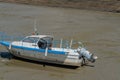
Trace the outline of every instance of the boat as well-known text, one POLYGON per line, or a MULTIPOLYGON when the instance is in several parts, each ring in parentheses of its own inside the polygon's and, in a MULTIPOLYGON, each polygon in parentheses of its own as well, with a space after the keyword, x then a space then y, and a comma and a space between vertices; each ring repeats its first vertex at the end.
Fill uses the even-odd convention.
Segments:
POLYGON ((91 62, 92 62, 92 63, 96 61, 97 57, 98 56, 96 56, 91 53, 85 48, 81 42, 78 42, 79 46, 76 48, 72 48, 73 42, 73 40, 70 41, 70 45, 66 47, 62 47, 64 43, 65 44, 62 39, 60 40, 59 47, 53 47, 54 43, 53 41, 54 37, 50 35, 39 35, 35 34, 35 35, 26 36, 26 37, 19 41, 11 41, 13 42, 1 40, 0 43, 3 46, 13 55, 17 57, 23 58, 25 59, 37 61, 42 62, 52 63, 56 64, 72 66, 76 66, 78 67, 84 64, 85 64, 86 61, 91 62))

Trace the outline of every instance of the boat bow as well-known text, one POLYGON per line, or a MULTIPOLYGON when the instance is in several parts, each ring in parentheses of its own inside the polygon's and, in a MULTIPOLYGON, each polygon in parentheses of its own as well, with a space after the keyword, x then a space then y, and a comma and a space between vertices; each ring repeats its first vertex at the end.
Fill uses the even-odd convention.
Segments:
POLYGON ((0 44, 4 46, 9 47, 11 43, 12 42, 4 41, 0 41, 0 44))

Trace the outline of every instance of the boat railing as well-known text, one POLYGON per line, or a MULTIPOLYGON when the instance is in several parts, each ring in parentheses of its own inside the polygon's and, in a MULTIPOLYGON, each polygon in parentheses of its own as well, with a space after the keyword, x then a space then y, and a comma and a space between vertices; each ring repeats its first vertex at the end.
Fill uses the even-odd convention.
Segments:
POLYGON ((82 43, 75 40, 65 40, 61 39, 59 40, 54 40, 53 43, 53 47, 65 48, 69 49, 73 48, 71 49, 75 49, 79 47, 83 47, 83 44, 82 43))
MULTIPOLYGON (((57 40, 53 40, 52 47, 65 48, 69 48, 67 49, 72 48, 78 48, 78 46, 82 46, 83 45, 79 45, 78 42, 79 41, 72 40, 68 40, 61 39, 57 40)), ((0 32, 0 41, 10 41, 10 42, 14 41, 18 41, 22 40, 25 36, 21 35, 9 35, 3 32, 0 32)))

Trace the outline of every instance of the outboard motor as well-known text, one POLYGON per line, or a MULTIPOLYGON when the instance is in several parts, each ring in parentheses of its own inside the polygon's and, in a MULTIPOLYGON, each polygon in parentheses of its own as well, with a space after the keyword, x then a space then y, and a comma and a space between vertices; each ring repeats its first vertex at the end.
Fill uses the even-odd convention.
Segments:
MULTIPOLYGON (((95 60, 99 57, 95 56, 86 49, 84 47, 80 41, 79 44, 80 45, 77 50, 77 51, 80 55, 80 58, 85 58, 89 61, 93 63, 95 62, 95 60)), ((85 63, 85 59, 83 59, 84 61, 85 63)))
POLYGON ((97 56, 95 56, 89 52, 89 51, 84 48, 80 48, 80 46, 77 50, 77 51, 80 55, 80 57, 84 57, 89 61, 93 63, 94 63, 97 58, 97 56))

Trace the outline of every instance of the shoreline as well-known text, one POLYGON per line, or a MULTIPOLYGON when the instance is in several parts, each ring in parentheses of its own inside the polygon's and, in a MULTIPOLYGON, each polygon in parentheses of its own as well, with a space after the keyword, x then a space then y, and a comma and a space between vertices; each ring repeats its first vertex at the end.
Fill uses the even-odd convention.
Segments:
POLYGON ((111 12, 116 13, 120 13, 120 1, 118 0, 106 0, 96 1, 92 0, 94 1, 90 0, 92 1, 86 0, 84 1, 80 0, 82 1, 76 0, 75 1, 73 0, 68 1, 70 0, 60 0, 62 1, 56 0, 50 0, 52 1, 46 0, 34 0, 36 1, 30 0, 0 0, 0 2, 13 3, 24 4, 29 5, 42 6, 55 7, 70 8, 80 9, 89 10, 100 11, 111 12))

